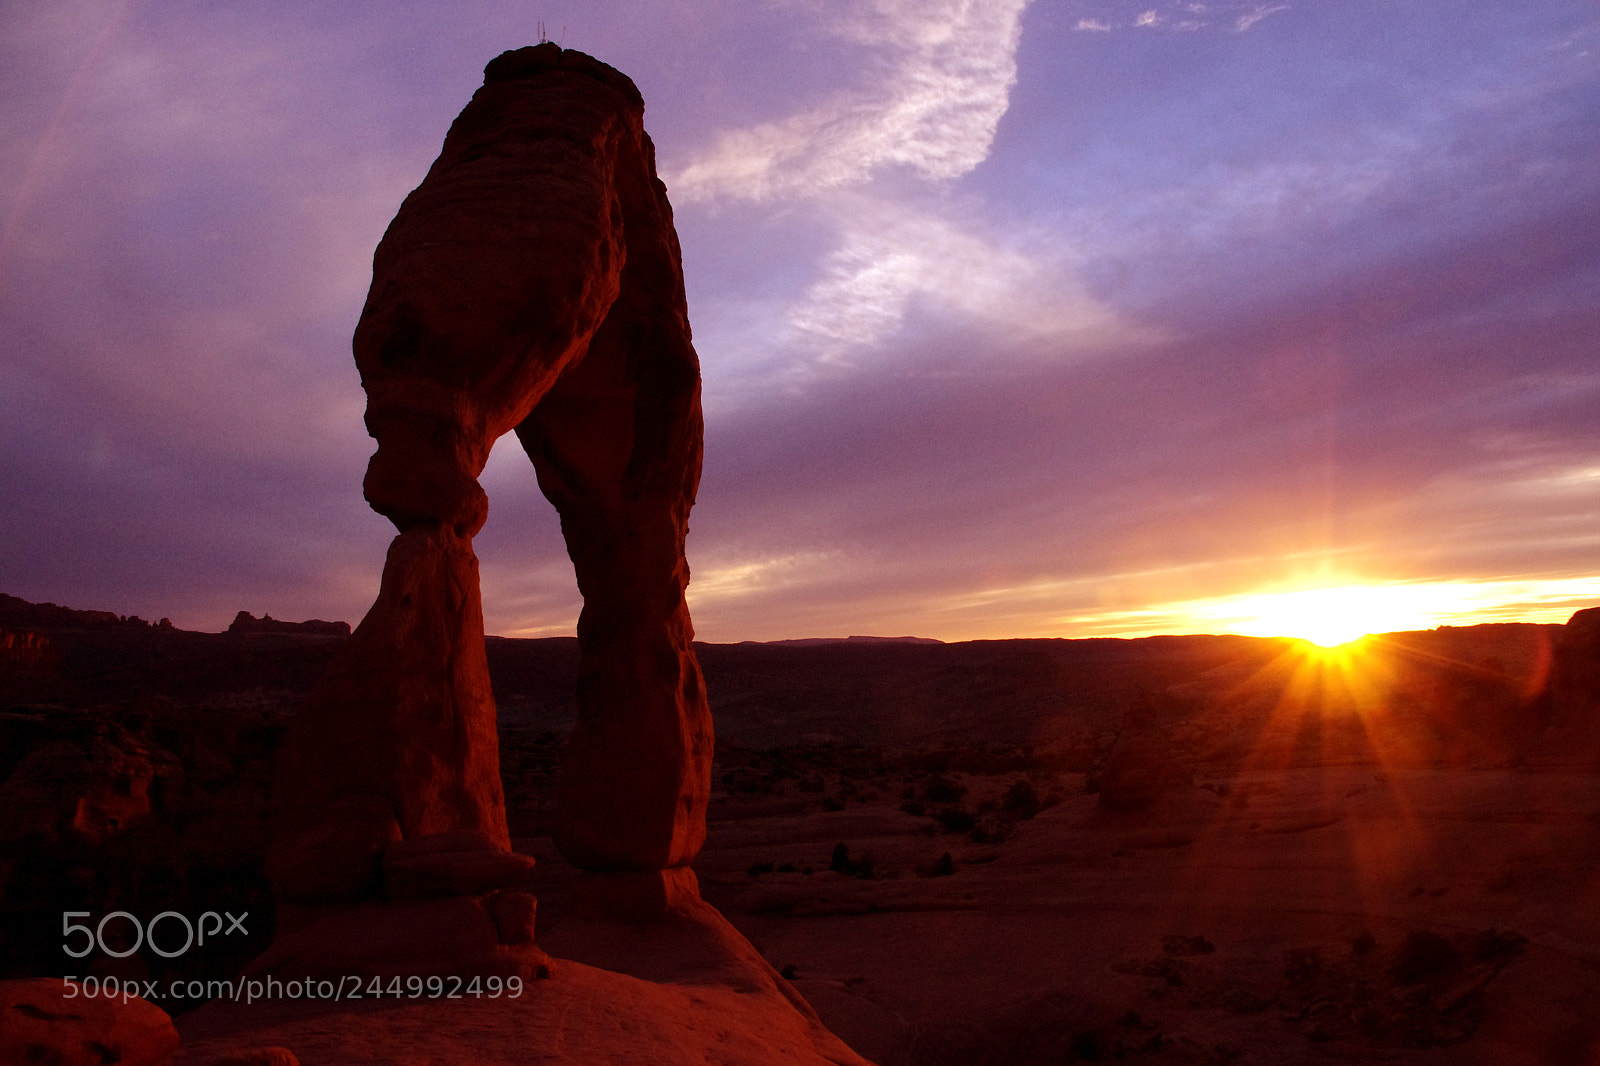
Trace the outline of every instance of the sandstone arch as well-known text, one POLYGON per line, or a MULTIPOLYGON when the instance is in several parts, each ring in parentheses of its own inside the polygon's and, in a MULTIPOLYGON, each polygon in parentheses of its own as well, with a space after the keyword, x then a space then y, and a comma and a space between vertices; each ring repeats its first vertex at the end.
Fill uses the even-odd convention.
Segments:
POLYGON ((376 863, 393 841, 462 833, 491 851, 508 846, 473 540, 486 519, 487 501, 476 480, 496 439, 514 429, 557 509, 583 597, 578 715, 563 774, 557 844, 574 864, 592 871, 655 871, 687 865, 703 843, 713 734, 683 592, 689 578, 683 545, 702 463, 698 362, 690 337, 677 237, 642 119, 643 101, 629 78, 585 55, 546 44, 505 53, 487 65, 484 84, 455 122, 424 182, 408 196, 375 253, 373 283, 353 341, 367 400, 366 426, 379 443, 363 484, 367 500, 396 525, 377 601, 291 731, 279 772, 280 843, 274 850, 274 878, 285 897, 309 902, 357 898, 375 891, 376 863))

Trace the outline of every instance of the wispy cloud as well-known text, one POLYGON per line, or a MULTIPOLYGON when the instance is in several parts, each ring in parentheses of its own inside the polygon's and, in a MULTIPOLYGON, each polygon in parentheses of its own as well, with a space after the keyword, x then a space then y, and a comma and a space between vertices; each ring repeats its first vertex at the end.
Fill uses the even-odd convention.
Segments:
POLYGON ((720 133, 709 150, 668 180, 674 199, 685 203, 728 197, 756 200, 807 194, 860 182, 883 168, 901 166, 928 180, 952 179, 968 172, 986 157, 1016 78, 1015 54, 1020 36, 1020 17, 1029 0, 959 0, 914 4, 898 0, 877 0, 859 14, 822 25, 826 31, 881 54, 869 86, 833 95, 818 106, 776 121, 720 133))
POLYGON ((1094 13, 1079 18, 1074 28, 1078 31, 1106 32, 1124 29, 1176 32, 1191 32, 1214 28, 1242 33, 1272 14, 1289 10, 1289 5, 1270 6, 1244 0, 1216 0, 1206 3, 1173 0, 1137 10, 1130 16, 1127 3, 1117 0, 1100 0, 1094 13))
POLYGON ((849 352, 883 342, 903 325, 915 307, 954 320, 1004 327, 1002 333, 1013 341, 1043 336, 1101 349, 1149 337, 1122 320, 1089 293, 1074 276, 1071 262, 1047 262, 1035 253, 1007 245, 940 216, 868 197, 852 196, 839 201, 849 220, 841 245, 825 259, 820 276, 787 315, 791 343, 812 353, 815 363, 848 362, 849 352))
POLYGON ((1241 33, 1246 32, 1259 22, 1271 15, 1288 9, 1287 5, 1260 7, 1251 12, 1237 16, 1234 23, 1235 31, 1241 33))
POLYGON ((737 600, 813 585, 836 566, 840 555, 839 551, 803 551, 766 557, 740 560, 696 569, 688 595, 692 605, 696 607, 726 600, 737 600))

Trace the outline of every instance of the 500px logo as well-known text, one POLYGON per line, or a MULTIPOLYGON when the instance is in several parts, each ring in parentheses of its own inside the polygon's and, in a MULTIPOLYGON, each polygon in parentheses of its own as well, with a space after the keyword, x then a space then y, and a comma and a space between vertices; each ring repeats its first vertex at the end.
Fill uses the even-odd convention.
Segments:
MULTIPOLYGON (((147 942, 152 951, 164 958, 174 958, 182 955, 193 946, 204 945, 208 936, 213 939, 238 933, 249 936, 244 923, 250 912, 243 912, 237 916, 227 912, 205 911, 194 923, 185 915, 170 910, 159 913, 146 924, 129 912, 119 910, 106 913, 94 927, 74 922, 74 918, 90 918, 90 911, 63 911, 63 951, 70 957, 83 958, 96 949, 113 958, 122 958, 131 955, 147 942), (108 945, 106 936, 108 924, 121 919, 132 928, 132 944, 117 950, 108 945), (81 949, 74 949, 73 937, 81 934, 81 949), (167 946, 157 942, 157 928, 162 927, 162 937, 167 946), (182 943, 175 947, 179 934, 181 928, 182 943), (228 924, 224 928, 224 914, 228 924)), ((112 934, 121 933, 121 925, 112 925, 112 934)), ((115 936, 112 943, 126 942, 115 936)))

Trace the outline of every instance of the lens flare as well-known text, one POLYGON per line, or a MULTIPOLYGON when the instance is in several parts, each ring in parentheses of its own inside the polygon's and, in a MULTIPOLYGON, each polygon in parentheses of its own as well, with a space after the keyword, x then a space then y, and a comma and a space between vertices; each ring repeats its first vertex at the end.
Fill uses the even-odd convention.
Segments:
POLYGON ((1336 647, 1371 633, 1390 632, 1428 628, 1455 617, 1467 606, 1464 593, 1441 584, 1354 584, 1248 595, 1209 604, 1196 613, 1212 625, 1223 621, 1229 631, 1252 636, 1300 638, 1324 647, 1336 647))

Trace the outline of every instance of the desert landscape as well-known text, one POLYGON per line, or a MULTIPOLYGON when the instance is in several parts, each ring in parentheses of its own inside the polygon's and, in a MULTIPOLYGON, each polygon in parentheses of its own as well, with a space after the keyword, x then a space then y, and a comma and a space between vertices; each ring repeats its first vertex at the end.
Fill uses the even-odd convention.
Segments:
POLYGON ((1515 13, 1487 3, 1312 4, 987 0, 502 5, 109 5, 65 0, 0 8, 0 95, 15 129, 0 154, 0 1066, 1039 1066, 1078 1063, 1600 1066, 1600 587, 1595 551, 1600 22, 1584 0, 1515 13))
MULTIPOLYGON (((1596 624, 1589 613, 1568 626, 1494 625, 1369 637, 1358 649, 1323 651, 1298 641, 1219 636, 1073 641, 920 642, 876 640, 697 646, 720 735, 706 846, 695 863, 702 894, 852 1049, 878 1064, 1133 1062, 1213 1063, 1392 1062, 1586 1063, 1600 1050, 1599 781, 1594 733, 1596 624)), ((171 961, 146 952, 100 963, 100 972, 161 979, 234 976, 271 941, 271 890, 263 869, 270 762, 288 721, 342 640, 337 631, 247 619, 225 634, 192 633, 104 613, 66 611, 7 598, 5 684, 5 977, 55 976, 61 965, 60 911, 249 910, 250 938, 171 961)), ((600 973, 629 966, 573 935, 575 871, 550 842, 563 737, 571 722, 576 641, 490 639, 508 822, 516 851, 537 857, 538 943, 558 959, 591 953, 600 973)), ((173 1012, 186 1041, 175 1062, 210 1063, 248 1021, 248 1043, 296 1048, 303 1062, 368 1061, 358 1046, 421 1025, 376 1012, 279 1018, 262 1008, 185 1003, 173 1012)), ((487 1050, 531 1023, 482 1005, 436 1004, 428 1029, 469 1016, 487 1050)))

